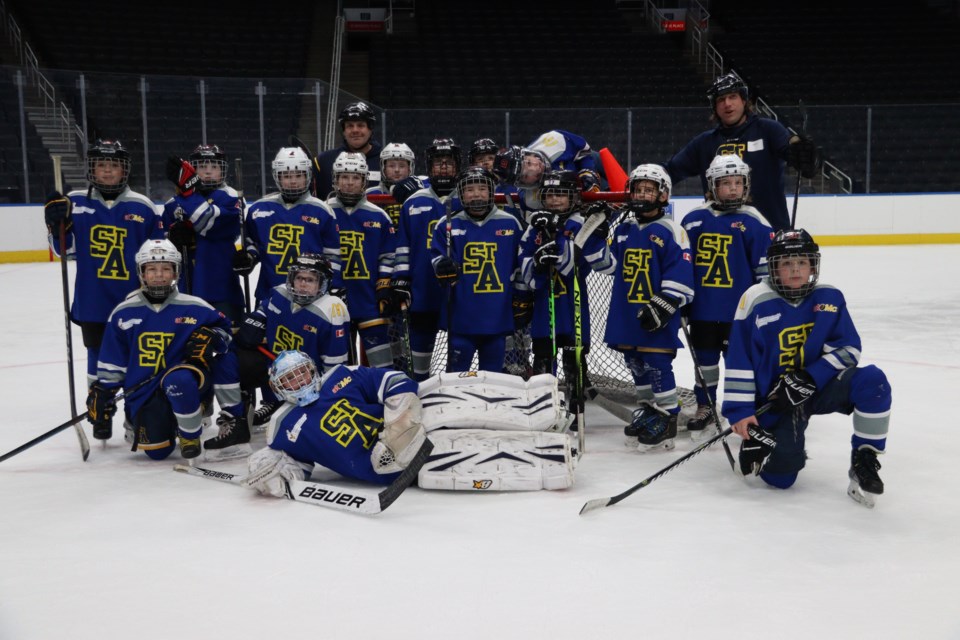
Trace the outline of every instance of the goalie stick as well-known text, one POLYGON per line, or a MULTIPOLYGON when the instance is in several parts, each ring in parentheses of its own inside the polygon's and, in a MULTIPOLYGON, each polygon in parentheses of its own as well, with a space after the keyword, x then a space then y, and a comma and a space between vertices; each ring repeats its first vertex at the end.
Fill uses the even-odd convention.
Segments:
MULTIPOLYGON (((433 449, 433 444, 428 438, 421 446, 409 464, 391 484, 379 491, 363 489, 349 489, 340 485, 309 481, 294 481, 286 484, 286 498, 298 502, 366 515, 376 515, 387 509, 413 483, 433 449)), ((240 486, 247 476, 218 471, 202 467, 177 464, 173 466, 174 471, 240 486)))
MULTIPOLYGON (((77 416, 74 365, 70 311, 67 259, 67 245, 65 223, 61 223, 59 230, 59 246, 66 343, 69 391, 71 415, 75 420, 77 416)), ((72 423, 75 429, 78 439, 83 461, 87 461, 90 453, 89 442, 79 419, 72 423)), ((59 155, 52 155, 55 186, 56 191, 64 197, 61 167, 63 158, 59 155)))
MULTIPOLYGON (((725 438, 732 433, 732 427, 728 427, 719 433, 657 472, 632 487, 621 493, 611 497, 590 500, 583 505, 579 513, 580 515, 609 506, 616 504, 648 485, 667 473, 708 448, 716 442, 725 438)), ((755 412, 755 416, 760 416, 771 408, 771 403, 766 403, 755 412)))

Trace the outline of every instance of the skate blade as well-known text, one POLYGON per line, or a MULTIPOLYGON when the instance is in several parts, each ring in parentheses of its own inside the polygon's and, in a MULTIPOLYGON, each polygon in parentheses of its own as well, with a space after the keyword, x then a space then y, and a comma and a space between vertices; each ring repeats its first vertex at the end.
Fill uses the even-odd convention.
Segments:
POLYGON ((876 494, 863 491, 859 485, 855 480, 851 480, 847 492, 848 496, 858 503, 868 508, 874 508, 876 501, 876 494))
POLYGON ((235 445, 221 449, 205 449, 203 455, 203 461, 213 463, 245 458, 252 454, 252 448, 250 444, 245 443, 243 444, 235 445))
POLYGON ((673 438, 670 438, 659 443, 650 445, 639 443, 636 446, 637 451, 641 453, 648 453, 661 450, 670 451, 675 448, 675 442, 673 438))
POLYGON ((698 444, 711 438, 717 435, 719 432, 715 425, 711 423, 705 429, 689 431, 691 443, 698 444))

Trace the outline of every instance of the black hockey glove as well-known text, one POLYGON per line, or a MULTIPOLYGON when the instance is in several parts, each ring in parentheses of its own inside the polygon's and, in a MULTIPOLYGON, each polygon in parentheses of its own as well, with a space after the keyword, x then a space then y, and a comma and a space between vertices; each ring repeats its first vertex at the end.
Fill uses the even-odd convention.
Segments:
POLYGON ((177 220, 172 223, 168 231, 168 238, 181 252, 185 249, 189 250, 195 248, 196 244, 196 235, 192 223, 188 220, 177 220))
POLYGON ((232 267, 234 272, 242 276, 249 275, 252 271, 256 263, 255 257, 247 251, 243 250, 237 250, 233 257, 232 267))
POLYGON ((776 441, 770 433, 756 425, 752 425, 748 429, 749 439, 742 441, 739 456, 740 472, 745 476, 752 474, 757 476, 776 446, 776 441))
POLYGON ((647 331, 652 332, 659 330, 666 325, 677 311, 679 304, 679 299, 664 293, 653 295, 649 303, 640 309, 638 316, 642 328, 647 331))
POLYGON ((419 177, 412 175, 399 181, 391 187, 390 192, 395 201, 399 204, 403 204, 412 194, 426 187, 419 177))
POLYGON ((244 348, 253 349, 262 344, 265 338, 267 329, 265 316, 260 311, 254 311, 245 315, 239 327, 235 337, 237 345, 244 348))
POLYGON ((171 156, 167 158, 166 171, 166 175, 168 179, 176 185, 178 194, 184 196, 192 196, 201 180, 195 169, 190 163, 176 156, 171 156))
POLYGON ((524 292, 518 292, 513 295, 512 303, 515 329, 519 330, 524 328, 530 324, 532 320, 534 311, 534 302, 533 297, 530 293, 524 292))
POLYGON ((600 177, 595 171, 588 169, 579 170, 578 177, 579 186, 582 192, 600 192, 600 177))
POLYGON ((387 318, 397 314, 400 310, 399 300, 391 286, 391 280, 388 278, 380 278, 376 280, 375 288, 375 292, 379 315, 383 318, 387 318))
POLYGON ((342 287, 331 287, 329 290, 329 295, 338 298, 345 306, 347 303, 347 292, 346 288, 341 286, 342 287))
POLYGON ((391 283, 391 286, 398 302, 398 306, 401 311, 410 307, 412 300, 412 283, 410 279, 406 278, 394 278, 391 283))
POLYGON ((776 412, 784 412, 801 406, 809 400, 816 391, 816 384, 810 375, 801 369, 785 373, 777 382, 769 394, 767 399, 771 402, 771 408, 776 412))
MULTIPOLYGON (((99 432, 103 433, 104 429, 109 430, 111 421, 117 410, 115 396, 118 389, 108 389, 99 382, 95 382, 89 389, 86 404, 88 411, 87 419, 93 426, 95 435, 99 432)), ((109 434, 104 438, 97 439, 109 439, 109 434)))
POLYGON ((534 253, 533 259, 535 270, 539 273, 543 273, 551 266, 556 266, 560 259, 560 253, 558 245, 555 241, 550 241, 539 247, 534 253))
POLYGON ((228 345, 227 339, 216 329, 209 327, 198 327, 190 336, 186 344, 184 362, 194 366, 205 372, 209 372, 214 358, 218 355, 226 352, 228 345))
POLYGON ((447 285, 451 286, 455 284, 459 275, 459 266, 450 258, 446 256, 442 256, 434 263, 434 268, 436 276, 442 285, 447 285))
POLYGON ((537 211, 530 214, 529 223, 531 227, 541 233, 541 237, 550 238, 554 238, 560 223, 559 215, 548 211, 537 211))
POLYGON ((790 166, 798 171, 803 178, 811 179, 816 177, 821 164, 819 148, 815 144, 811 138, 804 136, 795 136, 791 141, 788 147, 788 156, 787 161, 790 166))
POLYGON ((53 191, 47 197, 44 207, 44 211, 45 223, 50 234, 55 236, 59 234, 62 223, 65 232, 69 232, 72 226, 72 202, 68 198, 57 191, 53 191))

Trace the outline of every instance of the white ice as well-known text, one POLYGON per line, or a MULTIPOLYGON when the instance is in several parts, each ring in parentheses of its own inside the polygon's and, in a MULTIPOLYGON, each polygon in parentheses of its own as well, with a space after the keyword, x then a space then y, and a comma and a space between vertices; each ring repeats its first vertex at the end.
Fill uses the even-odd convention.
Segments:
MULTIPOLYGON (((886 492, 871 511, 846 497, 851 419, 841 415, 814 418, 808 432, 808 464, 793 489, 781 492, 735 477, 718 445, 615 505, 582 517, 577 514, 586 500, 618 494, 664 467, 692 447, 682 433, 675 451, 643 456, 625 449, 617 422, 594 405, 587 412, 587 445, 574 488, 566 491, 485 495, 408 490, 387 512, 369 518, 261 496, 233 486, 170 472, 179 455, 160 463, 129 452, 118 427, 105 449, 95 440, 89 461, 82 463, 75 434, 70 429, 0 464, 0 636, 2 640, 160 638, 578 638, 960 638, 960 594, 958 420, 953 401, 960 389, 960 295, 956 274, 960 246, 823 248, 823 280, 843 289, 864 342, 863 361, 885 369, 895 394, 888 454, 881 458, 886 492)), ((0 264, 1 454, 70 419, 59 265, 55 264, 0 264)), ((78 387, 83 385, 86 361, 79 331, 73 333, 78 387)), ((680 384, 690 387, 694 376, 685 350, 675 362, 680 384)))

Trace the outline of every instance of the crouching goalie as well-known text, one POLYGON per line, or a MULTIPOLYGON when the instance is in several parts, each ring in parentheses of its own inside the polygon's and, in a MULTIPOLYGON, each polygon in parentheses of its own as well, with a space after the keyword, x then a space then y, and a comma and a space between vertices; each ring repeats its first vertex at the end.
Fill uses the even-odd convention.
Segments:
POLYGON ((418 385, 402 373, 387 369, 337 366, 320 376, 312 359, 302 352, 286 351, 279 355, 270 369, 270 385, 285 405, 275 413, 267 431, 267 446, 250 456, 245 484, 263 494, 283 498, 287 483, 308 478, 315 463, 347 478, 388 486, 409 465, 431 431, 434 453, 420 471, 419 484, 423 488, 511 490, 565 488, 573 483, 573 462, 567 434, 545 432, 508 432, 470 428, 487 418, 493 428, 567 428, 571 418, 561 407, 554 376, 532 377, 533 393, 521 378, 500 374, 476 373, 481 381, 493 377, 487 385, 458 385, 458 374, 449 374, 427 381, 423 400, 417 395, 418 385), (485 403, 491 411, 480 412, 478 404, 485 403), (508 384, 497 386, 496 377, 503 377, 508 384), (473 395, 463 393, 463 386, 472 387, 473 395), (537 378, 550 378, 552 383, 537 383, 537 378))

